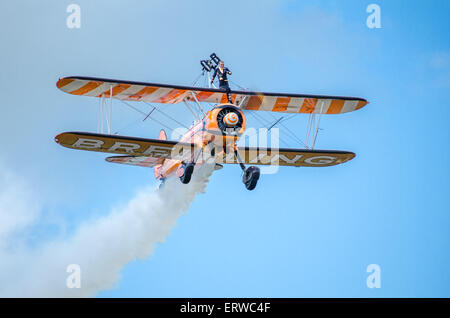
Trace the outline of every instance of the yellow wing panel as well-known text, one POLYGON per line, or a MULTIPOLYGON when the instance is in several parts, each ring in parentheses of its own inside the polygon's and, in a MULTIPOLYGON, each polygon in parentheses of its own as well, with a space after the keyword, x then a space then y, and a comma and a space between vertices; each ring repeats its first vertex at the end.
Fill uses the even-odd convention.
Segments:
MULTIPOLYGON (((162 162, 164 159, 189 160, 194 152, 195 147, 193 144, 181 143, 166 140, 148 139, 133 137, 77 132, 66 132, 56 136, 55 141, 65 147, 73 149, 127 155, 122 157, 110 157, 106 160, 111 162, 151 167, 162 162)), ((290 149, 252 148, 246 147, 238 149, 241 157, 246 164, 253 165, 305 166, 314 167, 319 167, 332 166, 346 162, 354 158, 356 154, 344 151, 324 150, 290 149)), ((220 164, 236 164, 237 162, 233 154, 224 155, 224 153, 217 151, 222 154, 216 156, 216 162, 220 164)), ((209 157, 209 151, 206 151, 205 158, 209 157)))
POLYGON ((193 147, 191 144, 179 143, 173 141, 121 136, 78 132, 66 132, 56 136, 55 141, 65 147, 73 149, 119 154, 131 156, 146 156, 158 158, 169 158, 176 159, 181 158, 184 151, 193 147))
MULTIPOLYGON (((355 154, 351 152, 342 151, 326 150, 287 149, 269 149, 247 148, 238 148, 241 157, 247 165, 267 165, 290 166, 294 166, 298 167, 302 166, 311 167, 323 167, 332 166, 344 163, 354 158, 355 154)), ((233 154, 216 157, 216 163, 224 163, 237 164, 233 154)))
MULTIPOLYGON (((123 100, 175 104, 184 100, 214 103, 228 103, 226 94, 219 89, 215 89, 195 87, 125 81, 86 77, 68 77, 59 79, 56 86, 63 91, 72 95, 113 98, 123 100)), ((276 93, 253 92, 249 91, 231 91, 231 97, 234 104, 248 110, 290 113, 340 114, 357 110, 368 104, 365 99, 354 97, 324 96, 316 95, 276 93)))

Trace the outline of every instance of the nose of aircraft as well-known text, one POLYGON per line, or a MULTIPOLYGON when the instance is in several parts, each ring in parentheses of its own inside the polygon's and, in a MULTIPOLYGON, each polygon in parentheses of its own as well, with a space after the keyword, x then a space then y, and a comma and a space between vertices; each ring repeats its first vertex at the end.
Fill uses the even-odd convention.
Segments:
POLYGON ((234 126, 238 123, 239 119, 238 115, 236 113, 232 112, 231 112, 227 114, 226 114, 223 119, 225 124, 230 127, 234 126))

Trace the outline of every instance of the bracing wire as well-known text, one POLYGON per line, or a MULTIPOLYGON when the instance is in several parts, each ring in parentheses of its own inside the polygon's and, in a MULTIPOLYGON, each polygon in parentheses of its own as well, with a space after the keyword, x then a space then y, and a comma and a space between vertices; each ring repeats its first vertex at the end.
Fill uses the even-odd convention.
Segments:
POLYGON ((245 91, 247 91, 247 89, 241 86, 233 81, 230 80, 231 83, 241 89, 245 91))
MULTIPOLYGON (((145 116, 148 114, 135 107, 131 105, 123 100, 119 100, 127 106, 136 111, 140 113, 145 116)), ((149 119, 170 130, 170 131, 174 131, 174 129, 168 126, 156 119, 152 117, 148 117, 148 119, 149 119)))
POLYGON ((154 105, 147 102, 143 102, 147 105, 154 108, 156 111, 162 114, 173 121, 187 129, 189 129, 188 127, 174 118, 162 111, 157 107, 154 105))
MULTIPOLYGON (((282 123, 282 120, 281 120, 277 123, 280 124, 283 128, 287 129, 286 130, 295 141, 303 145, 304 147, 309 148, 306 143, 302 140, 293 132, 286 126, 282 123)), ((271 113, 268 113, 272 116, 272 118, 276 119, 278 118, 271 113)), ((289 119, 290 119, 294 116, 290 116, 289 119)), ((292 114, 295 115, 297 114, 292 114)))
POLYGON ((120 132, 126 131, 127 130, 132 126, 136 125, 137 123, 141 121, 141 119, 136 119, 138 120, 134 120, 130 123, 115 131, 117 132, 113 133, 116 135, 120 132))
POLYGON ((192 85, 190 86, 195 86, 197 82, 200 78, 200 77, 204 75, 204 71, 201 73, 200 73, 194 81, 192 85))
MULTIPOLYGON (((265 121, 265 120, 262 116, 256 115, 256 112, 250 111, 249 111, 245 113, 250 114, 261 124, 262 124, 262 127, 266 127, 268 124, 268 122, 264 123, 263 120, 265 121)), ((288 146, 289 145, 285 140, 280 137, 280 141, 284 143, 284 144, 288 146)), ((257 132, 253 134, 248 136, 248 137, 252 137, 259 134, 257 132)))
MULTIPOLYGON (((286 126, 283 123, 297 115, 298 114, 292 114, 291 116, 281 119, 276 118, 273 114, 269 114, 276 120, 275 124, 278 124, 285 128, 288 133, 289 133, 291 138, 303 145, 305 147, 309 149, 308 145, 286 126)), ((263 122, 257 118, 258 117, 263 120, 266 121, 262 116, 257 116, 255 112, 250 112, 252 111, 248 112, 253 115, 261 123, 263 122)), ((230 80, 231 83, 236 86, 245 91, 247 91, 247 89, 238 84, 233 81, 230 80)), ((271 124, 267 121, 267 123, 262 125, 266 126, 271 124)))

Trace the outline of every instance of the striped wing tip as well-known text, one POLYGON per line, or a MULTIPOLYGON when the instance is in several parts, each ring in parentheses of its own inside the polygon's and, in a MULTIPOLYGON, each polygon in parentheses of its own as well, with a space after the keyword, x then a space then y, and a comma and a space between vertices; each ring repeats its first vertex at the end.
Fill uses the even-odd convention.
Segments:
POLYGON ((74 80, 75 79, 67 78, 60 78, 57 82, 56 84, 57 88, 63 90, 64 92, 63 87, 73 82, 74 80))

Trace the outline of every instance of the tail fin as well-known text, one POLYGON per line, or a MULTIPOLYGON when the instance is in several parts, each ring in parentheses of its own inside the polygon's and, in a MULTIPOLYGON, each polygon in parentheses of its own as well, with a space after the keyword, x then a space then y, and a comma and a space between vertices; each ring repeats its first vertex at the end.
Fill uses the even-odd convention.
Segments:
POLYGON ((167 140, 167 136, 164 130, 165 129, 161 129, 161 130, 158 137, 159 140, 167 140))
MULTIPOLYGON (((155 178, 159 180, 161 177, 160 170, 161 172, 162 165, 163 163, 157 165, 155 165, 154 170, 154 172, 155 178)), ((167 140, 167 136, 164 130, 162 128, 161 130, 158 137, 159 140, 167 140)))

